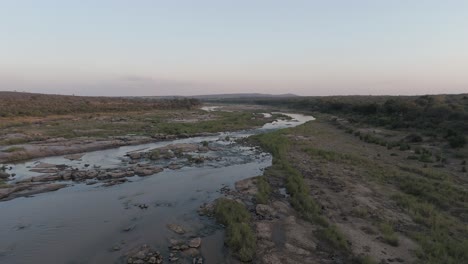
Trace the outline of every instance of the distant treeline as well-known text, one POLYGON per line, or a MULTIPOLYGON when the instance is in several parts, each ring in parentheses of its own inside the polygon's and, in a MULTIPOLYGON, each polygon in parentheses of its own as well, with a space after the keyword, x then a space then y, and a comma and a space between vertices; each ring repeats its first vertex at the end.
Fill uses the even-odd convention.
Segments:
POLYGON ((468 94, 463 94, 459 95, 436 95, 414 96, 341 96, 319 97, 308 97, 273 99, 252 99, 250 103, 295 109, 305 111, 314 111, 342 116, 344 116, 352 122, 360 122, 374 125, 383 126, 393 129, 406 129, 410 128, 423 129, 428 133, 433 132, 440 134, 447 138, 463 140, 462 136, 468 134, 468 94))
POLYGON ((0 92, 0 117, 29 116, 38 116, 101 112, 138 111, 154 110, 177 109, 189 109, 200 105, 199 100, 186 98, 180 99, 170 99, 164 100, 160 99, 156 99, 124 97, 95 97, 75 96, 53 95, 12 92, 0 92))

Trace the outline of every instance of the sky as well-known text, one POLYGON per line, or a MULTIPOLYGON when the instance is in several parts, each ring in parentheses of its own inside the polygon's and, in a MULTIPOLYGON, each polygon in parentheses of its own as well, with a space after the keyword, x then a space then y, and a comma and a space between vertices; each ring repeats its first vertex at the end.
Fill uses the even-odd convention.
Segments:
POLYGON ((300 95, 406 95, 468 92, 468 1, 442 0, 303 0, 190 0, 152 1, 146 0, 0 0, 0 91, 10 90, 62 94, 124 96, 157 95, 188 95, 222 93, 292 93, 300 95))

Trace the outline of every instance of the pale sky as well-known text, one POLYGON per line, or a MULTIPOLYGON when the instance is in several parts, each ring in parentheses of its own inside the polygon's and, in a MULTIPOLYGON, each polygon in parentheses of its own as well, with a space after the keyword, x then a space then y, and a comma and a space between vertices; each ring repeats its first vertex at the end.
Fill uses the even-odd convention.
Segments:
POLYGON ((168 1, 146 0, 0 0, 0 90, 12 90, 34 92, 85 95, 183 95, 256 92, 261 93, 293 93, 301 95, 391 94, 468 93, 468 0, 319 0, 277 0, 172 0, 168 1))

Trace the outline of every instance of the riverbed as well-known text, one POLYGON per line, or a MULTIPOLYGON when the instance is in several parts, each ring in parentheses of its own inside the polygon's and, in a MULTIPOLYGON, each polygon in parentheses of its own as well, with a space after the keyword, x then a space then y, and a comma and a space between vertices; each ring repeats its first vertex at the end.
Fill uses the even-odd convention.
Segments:
POLYGON ((236 139, 256 134, 299 125, 312 120, 314 117, 297 114, 287 114, 292 119, 280 119, 256 129, 222 133, 212 136, 189 138, 110 149, 85 153, 80 159, 70 160, 62 156, 43 158, 13 165, 11 172, 16 174, 15 181, 23 180, 40 174, 29 170, 39 163, 62 164, 83 169, 87 167, 114 168, 128 165, 124 157, 129 152, 158 148, 172 144, 205 142, 218 151, 210 151, 205 154, 212 159, 201 164, 195 164, 177 169, 167 169, 152 176, 145 177, 133 176, 127 183, 106 187, 99 183, 91 185, 70 182, 68 187, 52 192, 0 202, 0 263, 123 263, 125 253, 143 244, 147 244, 159 250, 164 257, 168 254, 167 247, 169 238, 187 239, 198 236, 202 237, 201 251, 206 263, 224 263, 223 230, 215 227, 212 219, 199 216, 197 210, 201 204, 208 203, 221 196, 220 188, 227 187, 233 188, 236 181, 260 175, 265 168, 271 165, 271 156, 254 147, 241 146, 235 142, 236 139), (182 235, 177 235, 167 228, 168 223, 182 226, 187 232, 182 235), (148 206, 144 209, 140 208, 141 203, 148 206))

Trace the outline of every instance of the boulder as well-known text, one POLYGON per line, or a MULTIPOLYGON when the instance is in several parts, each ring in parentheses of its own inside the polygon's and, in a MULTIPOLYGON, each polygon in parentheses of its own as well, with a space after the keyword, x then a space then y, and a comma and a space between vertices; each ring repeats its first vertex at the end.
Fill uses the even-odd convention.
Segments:
POLYGON ((134 152, 126 154, 132 159, 133 159, 133 160, 142 158, 142 153, 138 152, 134 152))
POLYGON ((167 227, 168 228, 172 231, 178 234, 184 234, 185 232, 185 231, 180 225, 174 224, 168 224, 167 227))
POLYGON ((70 154, 72 155, 67 155, 63 157, 66 159, 68 159, 72 161, 77 161, 81 160, 81 158, 85 155, 83 154, 70 154))
POLYGON ((274 209, 267 205, 262 204, 258 204, 256 207, 256 213, 261 216, 266 217, 270 217, 275 215, 275 213, 274 209))
POLYGON ((3 171, 0 171, 0 179, 5 179, 9 178, 10 175, 7 173, 3 171))
POLYGON ((34 182, 47 182, 60 180, 63 178, 60 175, 56 174, 44 174, 46 175, 36 176, 31 178, 31 181, 34 182))
POLYGON ((201 243, 201 239, 200 237, 196 237, 198 238, 191 239, 188 244, 189 246, 189 247, 193 248, 197 248, 200 247, 201 243))

